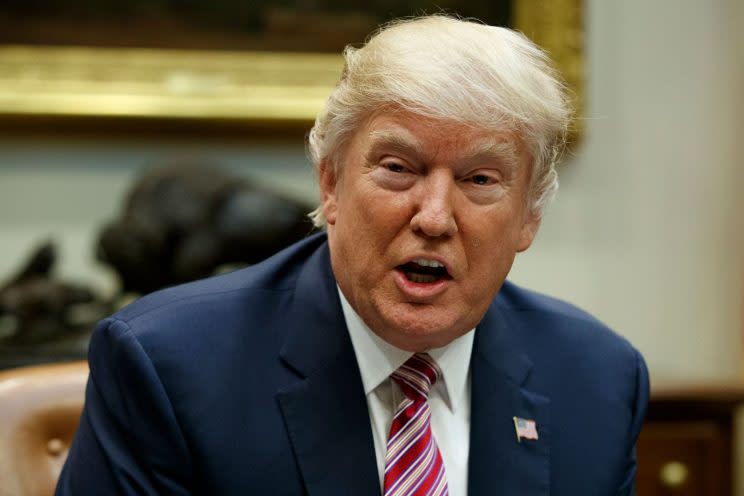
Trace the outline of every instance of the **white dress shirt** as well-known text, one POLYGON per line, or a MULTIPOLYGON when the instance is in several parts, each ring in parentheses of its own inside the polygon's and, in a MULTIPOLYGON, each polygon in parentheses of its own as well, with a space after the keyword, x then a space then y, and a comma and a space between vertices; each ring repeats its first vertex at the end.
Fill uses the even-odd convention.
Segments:
MULTIPOLYGON (((470 398, 471 392, 470 363, 474 334, 473 329, 445 347, 427 351, 442 370, 442 376, 430 391, 431 429, 442 454, 450 496, 465 496, 467 492, 467 482, 470 428, 470 398)), ((359 367, 367 401, 374 442, 377 465, 381 489, 383 485, 387 439, 392 419, 397 406, 405 398, 400 388, 388 377, 414 353, 399 349, 388 343, 372 332, 338 289, 346 323, 359 367)))

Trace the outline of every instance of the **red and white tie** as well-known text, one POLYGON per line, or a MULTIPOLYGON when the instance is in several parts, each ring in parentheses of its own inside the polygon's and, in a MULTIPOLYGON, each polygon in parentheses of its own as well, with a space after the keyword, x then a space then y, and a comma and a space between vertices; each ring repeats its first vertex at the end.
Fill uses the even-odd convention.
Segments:
POLYGON ((432 433, 430 422, 431 413, 428 398, 429 390, 436 382, 441 373, 437 365, 428 354, 419 353, 414 355, 390 376, 399 385, 406 397, 395 412, 388 438, 385 462, 384 489, 384 496, 440 496, 449 494, 444 464, 436 442, 432 433))

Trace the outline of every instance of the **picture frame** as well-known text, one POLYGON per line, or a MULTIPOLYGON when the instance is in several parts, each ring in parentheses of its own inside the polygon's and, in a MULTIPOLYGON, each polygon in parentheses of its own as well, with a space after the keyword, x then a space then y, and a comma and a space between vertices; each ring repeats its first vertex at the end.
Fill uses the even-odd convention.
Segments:
MULTIPOLYGON (((62 46, 0 43, 0 122, 77 120, 97 126, 104 122, 126 121, 192 122, 199 126, 219 123, 277 129, 284 127, 309 127, 340 75, 342 64, 340 52, 302 52, 278 50, 235 50, 151 48, 111 46, 62 46)), ((514 26, 546 49, 557 65, 575 97, 579 116, 583 105, 583 13, 581 0, 511 0, 511 16, 514 26)), ((581 130, 576 124, 573 135, 577 137, 581 130)))

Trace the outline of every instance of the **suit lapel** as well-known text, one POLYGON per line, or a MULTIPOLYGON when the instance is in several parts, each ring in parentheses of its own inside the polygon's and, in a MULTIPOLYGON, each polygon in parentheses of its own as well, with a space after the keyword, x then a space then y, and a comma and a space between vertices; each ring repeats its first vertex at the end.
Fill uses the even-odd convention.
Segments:
POLYGON ((346 329, 334 279, 331 272, 327 244, 312 255, 299 277, 291 313, 288 317, 289 328, 281 356, 302 378, 285 390, 278 393, 277 397, 286 423, 294 453, 309 496, 347 494, 376 496, 380 494, 374 447, 366 399, 352 344, 346 329))
POLYGON ((549 459, 550 437, 549 400, 522 387, 531 369, 531 362, 513 343, 509 342, 506 322, 496 305, 492 305, 476 332, 472 361, 471 426, 468 491, 472 495, 490 494, 530 496, 547 496, 550 491, 550 466, 549 459), (514 421, 514 416, 536 421, 539 440, 518 440, 514 421))

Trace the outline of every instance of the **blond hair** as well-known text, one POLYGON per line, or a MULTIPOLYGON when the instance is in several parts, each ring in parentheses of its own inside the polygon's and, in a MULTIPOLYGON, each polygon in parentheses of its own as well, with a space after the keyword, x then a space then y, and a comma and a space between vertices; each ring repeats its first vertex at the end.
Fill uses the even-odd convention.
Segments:
MULTIPOLYGON (((316 169, 325 159, 338 171, 342 150, 353 134, 373 112, 389 106, 424 116, 463 124, 497 132, 514 131, 521 137, 532 158, 529 202, 533 214, 540 216, 557 190, 558 184, 555 166, 564 146, 571 113, 566 90, 546 54, 525 36, 513 30, 440 15, 394 21, 381 27, 361 49, 347 46, 344 52, 345 66, 339 82, 317 118, 308 138, 308 153, 316 169)), ((318 227, 326 224, 320 206, 310 216, 318 227)))

